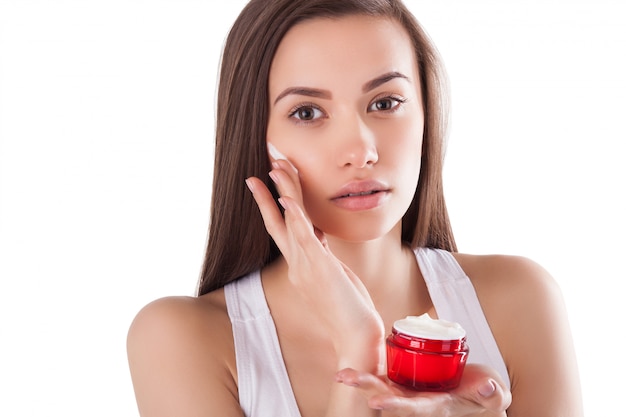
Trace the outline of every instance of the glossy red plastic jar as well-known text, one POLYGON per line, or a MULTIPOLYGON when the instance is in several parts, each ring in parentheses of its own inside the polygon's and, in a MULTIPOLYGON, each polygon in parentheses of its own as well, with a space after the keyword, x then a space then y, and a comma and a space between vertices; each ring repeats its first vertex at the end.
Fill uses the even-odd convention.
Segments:
POLYGON ((455 388, 459 385, 469 351, 465 337, 453 340, 442 340, 420 337, 416 335, 401 333, 394 327, 386 342, 387 348, 387 371, 389 379, 399 384, 421 391, 445 391, 455 388))

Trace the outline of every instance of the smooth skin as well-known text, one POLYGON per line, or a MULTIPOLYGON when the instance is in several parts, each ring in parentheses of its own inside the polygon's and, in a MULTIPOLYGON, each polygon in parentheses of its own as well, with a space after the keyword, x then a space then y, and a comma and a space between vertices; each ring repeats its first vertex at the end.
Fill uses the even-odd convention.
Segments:
MULTIPOLYGON (((290 30, 278 48, 270 73, 270 116, 267 139, 287 157, 273 160, 271 176, 279 191, 284 218, 266 186, 256 177, 247 180, 269 232, 284 255, 261 271, 264 290, 276 327, 290 381, 302 416, 462 416, 573 417, 582 416, 577 368, 564 305, 558 287, 548 273, 534 262, 520 257, 453 254, 474 285, 485 314, 509 370, 512 386, 510 392, 495 371, 485 366, 467 365, 460 387, 448 393, 422 393, 406 390, 386 380, 384 373, 384 340, 396 318, 425 313, 437 317, 413 252, 401 243, 401 217, 408 207, 417 183, 424 120, 418 72, 409 39, 400 24, 384 19, 355 16, 338 19, 317 19, 301 23, 290 30), (354 185, 378 188, 377 196, 334 198, 354 185)), ((143 417, 172 416, 243 416, 238 403, 237 378, 232 332, 222 288, 200 297, 171 297, 158 300, 140 310, 128 334, 128 356, 139 409, 143 417)))

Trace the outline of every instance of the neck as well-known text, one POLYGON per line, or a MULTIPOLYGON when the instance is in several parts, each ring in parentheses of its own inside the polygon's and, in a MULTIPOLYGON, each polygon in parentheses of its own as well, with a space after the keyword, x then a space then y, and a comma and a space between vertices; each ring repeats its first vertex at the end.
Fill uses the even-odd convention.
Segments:
POLYGON ((393 283, 397 283, 409 279, 409 271, 415 260, 411 250, 402 244, 399 230, 394 230, 386 235, 374 240, 363 242, 350 242, 327 236, 329 246, 334 255, 350 268, 361 280, 373 296, 383 287, 388 287, 393 283))
POLYGON ((402 318, 408 314, 418 315, 428 311, 432 306, 429 295, 419 269, 415 255, 410 248, 402 244, 399 231, 397 235, 392 233, 373 241, 355 243, 342 241, 327 236, 328 243, 332 252, 358 276, 365 286, 385 324, 385 328, 390 331, 394 320, 402 318))

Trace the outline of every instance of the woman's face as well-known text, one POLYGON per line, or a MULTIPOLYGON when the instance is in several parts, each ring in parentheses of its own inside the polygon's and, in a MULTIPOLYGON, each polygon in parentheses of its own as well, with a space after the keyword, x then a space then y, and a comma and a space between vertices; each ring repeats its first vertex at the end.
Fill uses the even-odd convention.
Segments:
POLYGON ((415 56, 409 36, 399 24, 387 19, 358 16, 336 19, 315 19, 295 25, 283 39, 273 60, 269 78, 269 99, 270 109, 267 140, 286 156, 299 171, 305 208, 314 225, 327 234, 349 241, 365 241, 380 237, 394 230, 400 235, 400 221, 411 202, 417 186, 420 168, 424 122, 419 76, 415 56))

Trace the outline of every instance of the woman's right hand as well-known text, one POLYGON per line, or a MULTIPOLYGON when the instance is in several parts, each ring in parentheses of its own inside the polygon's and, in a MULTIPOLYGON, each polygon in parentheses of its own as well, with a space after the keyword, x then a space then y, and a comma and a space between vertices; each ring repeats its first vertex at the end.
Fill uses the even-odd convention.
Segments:
POLYGON ((246 180, 259 208, 268 232, 274 240, 288 264, 288 278, 308 304, 317 312, 334 342, 339 361, 338 368, 351 367, 370 372, 380 372, 384 366, 384 328, 382 319, 377 311, 367 290, 359 278, 330 251, 323 232, 315 228, 307 215, 303 205, 302 191, 298 172, 288 160, 273 160, 270 176, 276 185, 280 196, 279 202, 285 210, 284 219, 271 193, 262 181, 253 177, 246 180))
POLYGON ((343 369, 336 374, 336 381, 358 391, 365 397, 369 407, 375 410, 383 410, 395 416, 403 417, 429 417, 445 415, 451 417, 463 417, 479 415, 483 416, 506 417, 506 410, 510 406, 512 398, 511 393, 505 386, 503 381, 496 371, 484 365, 468 364, 465 369, 460 385, 453 390, 446 392, 419 392, 401 386, 381 377, 352 369, 343 369))

